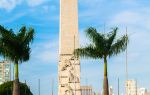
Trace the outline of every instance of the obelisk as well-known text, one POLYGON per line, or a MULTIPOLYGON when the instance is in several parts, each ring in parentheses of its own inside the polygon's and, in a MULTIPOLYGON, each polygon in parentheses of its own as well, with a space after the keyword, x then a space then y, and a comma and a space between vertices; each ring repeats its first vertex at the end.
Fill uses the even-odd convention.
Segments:
POLYGON ((79 59, 76 58, 73 53, 76 48, 79 48, 79 42, 78 25, 78 1, 76 0, 60 0, 60 26, 59 43, 59 58, 58 75, 58 95, 81 95, 80 88, 80 63, 79 59))

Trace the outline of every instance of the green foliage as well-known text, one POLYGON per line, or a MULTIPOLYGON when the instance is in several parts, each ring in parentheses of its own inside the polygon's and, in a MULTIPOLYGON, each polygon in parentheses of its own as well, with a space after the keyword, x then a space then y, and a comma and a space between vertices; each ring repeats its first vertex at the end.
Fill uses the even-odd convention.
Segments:
POLYGON ((34 29, 32 28, 27 29, 25 26, 21 27, 21 29, 16 33, 17 32, 13 33, 15 32, 11 29, 9 30, 0 25, 0 48, 1 46, 0 51, 0 55, 1 55, 6 58, 15 63, 20 63, 26 61, 28 61, 30 57, 30 51, 31 53, 30 44, 33 40, 34 36, 34 29))
MULTIPOLYGON (((18 64, 29 60, 30 56, 31 48, 30 49, 30 44, 32 43, 34 36, 34 29, 32 28, 27 29, 26 26, 21 27, 21 29, 17 32, 15 32, 11 29, 9 30, 0 25, 0 55, 4 57, 6 59, 13 62, 15 65, 15 80, 18 80, 19 78, 18 64)), ((16 88, 13 88, 13 94, 17 93, 19 93, 19 90, 17 89, 18 85, 18 82, 16 82, 14 87, 16 88)), ((13 87, 11 86, 6 86, 8 87, 13 87)), ((5 88, 2 88, 2 92, 3 90, 5 88)), ((12 88, 10 88, 11 91, 12 88)), ((2 94, 0 94, 0 95, 4 95, 2 94)), ((18 95, 20 94, 16 94, 18 95)), ((22 93, 21 95, 23 95, 22 93)))
POLYGON ((118 39, 116 39, 117 31, 118 33, 118 28, 113 28, 112 31, 106 34, 101 33, 97 32, 97 30, 95 28, 91 27, 89 28, 85 31, 87 36, 90 40, 92 42, 91 44, 84 47, 79 48, 74 51, 75 55, 79 57, 79 56, 89 58, 99 59, 102 58, 107 58, 107 56, 111 57, 120 53, 124 51, 127 47, 128 40, 128 36, 126 35, 124 35, 118 39))
MULTIPOLYGON (((0 85, 0 95, 12 95, 13 81, 9 81, 9 82, 4 83, 0 85)), ((20 95, 33 95, 28 86, 24 83, 20 83, 20 95)))
POLYGON ((122 52, 126 50, 128 41, 128 36, 126 35, 124 35, 118 39, 116 39, 117 32, 118 28, 116 28, 112 29, 112 31, 106 34, 101 33, 97 32, 97 30, 95 28, 91 27, 89 28, 85 31, 87 36, 90 40, 92 42, 91 44, 84 47, 79 48, 74 51, 75 56, 77 57, 81 56, 81 57, 97 59, 104 59, 104 77, 103 94, 105 95, 109 95, 108 83, 107 74, 107 57, 113 57, 111 56, 117 55, 122 52))

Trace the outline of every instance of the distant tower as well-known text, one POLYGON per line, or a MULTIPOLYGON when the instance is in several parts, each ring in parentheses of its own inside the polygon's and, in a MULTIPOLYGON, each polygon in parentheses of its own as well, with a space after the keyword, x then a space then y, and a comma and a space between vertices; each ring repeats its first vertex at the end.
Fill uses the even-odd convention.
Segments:
POLYGON ((75 58, 73 52, 76 48, 79 48, 79 42, 78 25, 78 1, 76 0, 60 0, 60 33, 59 37, 60 41, 59 46, 59 58, 58 75, 58 82, 59 80, 58 89, 58 95, 81 95, 80 88, 80 63, 79 59, 75 58))

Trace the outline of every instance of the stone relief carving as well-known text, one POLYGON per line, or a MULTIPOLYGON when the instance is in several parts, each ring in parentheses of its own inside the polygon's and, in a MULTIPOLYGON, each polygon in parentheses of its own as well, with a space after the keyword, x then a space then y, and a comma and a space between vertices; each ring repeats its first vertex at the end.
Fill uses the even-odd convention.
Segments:
POLYGON ((69 82, 74 83, 75 82, 79 82, 79 78, 74 74, 72 70, 70 70, 69 73, 69 82))
POLYGON ((74 95, 74 90, 70 87, 73 85, 69 85, 73 83, 74 84, 75 83, 79 83, 80 81, 80 79, 76 72, 77 66, 78 63, 79 65, 79 60, 77 60, 73 57, 72 57, 69 59, 63 60, 62 64, 63 63, 62 65, 61 63, 61 68, 60 69, 61 71, 65 71, 66 75, 68 75, 68 77, 63 77, 65 76, 61 77, 60 78, 59 82, 60 80, 61 82, 61 78, 66 78, 66 79, 68 83, 66 84, 61 85, 61 86, 64 90, 63 94, 61 95, 74 95))
POLYGON ((72 57, 69 59, 64 61, 64 63, 62 67, 61 71, 65 71, 68 67, 74 66, 72 65, 75 64, 74 59, 75 61, 74 57, 72 57))
POLYGON ((65 60, 65 62, 63 63, 65 63, 62 67, 61 71, 65 71, 67 68, 71 66, 71 62, 69 60, 65 60))
POLYGON ((66 85, 65 87, 65 91, 64 95, 74 95, 73 90, 70 86, 66 85))

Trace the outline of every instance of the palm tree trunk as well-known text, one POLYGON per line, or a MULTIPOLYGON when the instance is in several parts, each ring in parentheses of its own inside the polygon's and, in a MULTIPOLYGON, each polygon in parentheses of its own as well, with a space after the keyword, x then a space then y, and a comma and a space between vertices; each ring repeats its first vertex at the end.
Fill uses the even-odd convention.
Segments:
POLYGON ((13 95, 20 95, 20 91, 19 80, 19 75, 18 68, 19 70, 18 66, 18 62, 16 62, 15 65, 15 79, 13 83, 13 95))
POLYGON ((103 88, 103 95, 109 95, 109 88, 107 74, 107 57, 104 57, 104 75, 103 88))

